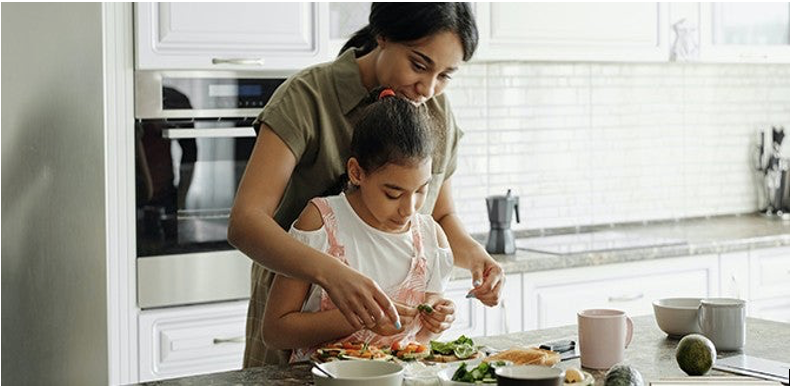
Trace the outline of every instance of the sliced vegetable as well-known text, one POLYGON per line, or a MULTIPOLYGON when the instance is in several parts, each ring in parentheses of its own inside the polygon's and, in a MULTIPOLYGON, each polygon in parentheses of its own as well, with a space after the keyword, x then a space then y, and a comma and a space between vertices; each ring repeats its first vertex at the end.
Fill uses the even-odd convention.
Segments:
POLYGON ((474 344, 473 340, 463 335, 454 341, 448 342, 431 341, 430 344, 433 354, 451 355, 452 354, 461 359, 466 359, 474 355, 478 350, 474 344))
POLYGON ((425 312, 425 313, 430 314, 433 312, 433 308, 430 305, 426 304, 421 304, 417 306, 418 311, 425 312))
POLYGON ((482 362, 477 366, 470 370, 467 369, 467 363, 461 363, 458 369, 457 369, 452 377, 452 381, 472 383, 496 383, 495 368, 507 365, 504 361, 496 361, 492 362, 482 362))

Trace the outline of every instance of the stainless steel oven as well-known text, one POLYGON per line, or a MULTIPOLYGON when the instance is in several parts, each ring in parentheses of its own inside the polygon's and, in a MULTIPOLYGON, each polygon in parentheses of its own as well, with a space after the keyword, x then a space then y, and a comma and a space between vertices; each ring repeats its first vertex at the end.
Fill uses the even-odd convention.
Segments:
POLYGON ((226 238, 229 215, 236 191, 255 142, 256 133, 251 123, 288 74, 263 74, 245 72, 137 71, 135 75, 136 233, 138 288, 138 305, 142 308, 150 308, 230 300, 249 297, 250 260, 228 244, 226 238))

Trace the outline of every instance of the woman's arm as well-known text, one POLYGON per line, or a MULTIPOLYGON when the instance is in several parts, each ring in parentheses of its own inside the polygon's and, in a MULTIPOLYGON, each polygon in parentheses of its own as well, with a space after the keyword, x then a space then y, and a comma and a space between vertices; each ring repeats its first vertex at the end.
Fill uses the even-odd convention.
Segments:
POLYGON ((471 237, 465 230, 460 219, 456 214, 451 194, 451 183, 449 178, 442 184, 432 215, 435 220, 443 229, 447 237, 453 253, 455 265, 470 270, 472 275, 474 288, 469 292, 468 296, 477 298, 486 305, 493 306, 499 304, 502 284, 505 277, 502 267, 487 253, 483 246, 471 237))
POLYGON ((296 158, 283 141, 267 126, 262 124, 256 143, 242 179, 233 205, 229 222, 228 241, 256 262, 275 272, 311 283, 316 283, 324 288, 350 324, 358 330, 364 326, 371 328, 387 317, 398 324, 398 316, 393 304, 374 281, 345 265, 331 256, 313 249, 290 237, 276 222, 273 217, 296 165, 296 158))
POLYGON ((316 312, 302 312, 301 308, 310 288, 310 283, 279 275, 273 281, 263 321, 263 337, 268 347, 276 349, 292 349, 313 346, 349 335, 358 330, 348 323, 346 319, 338 309, 316 312))

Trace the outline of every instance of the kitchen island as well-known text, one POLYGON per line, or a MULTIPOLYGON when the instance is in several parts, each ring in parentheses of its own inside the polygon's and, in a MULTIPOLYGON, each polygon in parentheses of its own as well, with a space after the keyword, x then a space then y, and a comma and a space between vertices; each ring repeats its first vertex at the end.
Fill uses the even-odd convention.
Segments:
MULTIPOLYGON (((629 363, 639 370, 647 383, 662 378, 686 376, 676 365, 674 353, 678 340, 668 338, 657 326, 652 315, 634 318, 634 334, 632 342, 625 352, 625 363, 629 363)), ((298 364, 289 366, 269 366, 145 383, 145 385, 179 386, 190 385, 313 385, 309 364, 298 364)), ((788 363, 790 358, 790 328, 789 324, 752 318, 748 318, 746 333, 746 346, 743 353, 762 358, 788 363)), ((476 343, 490 346, 496 349, 505 349, 517 345, 529 345, 566 338, 574 338, 577 334, 577 325, 570 325, 561 327, 478 338, 474 339, 476 343)), ((602 384, 605 371, 584 370, 594 374, 597 386, 602 384)), ((559 363, 559 367, 581 366, 578 358, 559 363)), ((711 371, 709 375, 720 376, 729 374, 718 371, 711 371)), ((719 357, 732 355, 735 353, 722 353, 719 357)))

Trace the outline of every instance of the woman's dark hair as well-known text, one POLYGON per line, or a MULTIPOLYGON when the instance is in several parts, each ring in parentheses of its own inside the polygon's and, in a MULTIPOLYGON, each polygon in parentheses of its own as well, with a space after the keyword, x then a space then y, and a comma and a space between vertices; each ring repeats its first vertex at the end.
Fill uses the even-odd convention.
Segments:
MULTIPOLYGON (((434 140, 432 131, 430 127, 430 118, 422 107, 414 105, 405 99, 394 96, 378 97, 383 88, 377 88, 369 97, 373 102, 362 110, 362 114, 355 124, 351 144, 350 157, 354 157, 365 172, 370 173, 389 164, 408 165, 422 161, 432 156, 434 148, 434 140)), ((348 176, 344 173, 335 185, 329 188, 323 195, 338 194, 346 188, 348 183, 348 176)))
POLYGON ((369 24, 357 32, 348 40, 339 53, 340 54, 352 47, 362 50, 361 54, 369 53, 377 46, 376 37, 381 36, 390 41, 399 42, 408 42, 420 39, 434 34, 447 31, 454 33, 460 38, 463 48, 463 60, 467 61, 474 55, 478 42, 478 32, 470 4, 459 2, 448 3, 372 2, 369 18, 369 24))

